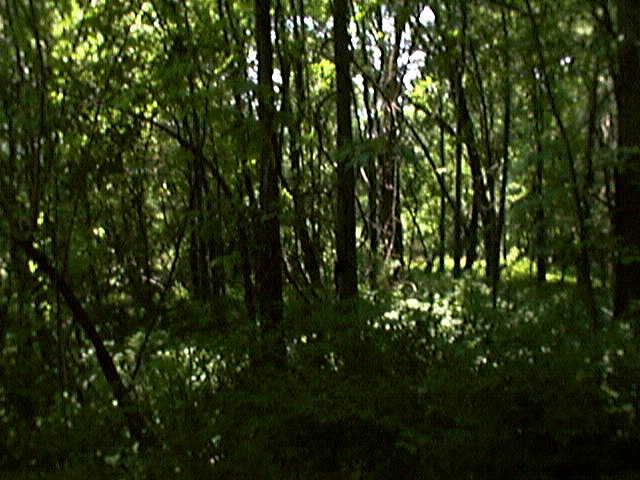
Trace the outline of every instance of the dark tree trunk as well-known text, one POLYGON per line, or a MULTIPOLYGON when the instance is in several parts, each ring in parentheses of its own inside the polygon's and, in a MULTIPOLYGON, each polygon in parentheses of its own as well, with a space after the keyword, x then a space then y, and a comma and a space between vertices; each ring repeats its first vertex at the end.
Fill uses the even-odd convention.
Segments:
POLYGON ((563 120, 557 103, 552 81, 545 56, 545 51, 541 39, 536 16, 533 11, 530 0, 526 0, 527 11, 531 22, 533 38, 537 51, 543 84, 547 94, 552 114, 560 132, 560 137, 565 147, 572 193, 576 215, 577 224, 578 258, 576 263, 578 288, 583 301, 589 312, 594 326, 598 326, 599 322, 595 300, 591 275, 589 216, 589 208, 582 192, 577 170, 574 153, 567 129, 563 120))
MULTIPOLYGON (((379 268, 379 259, 378 255, 381 227, 379 223, 379 179, 376 155, 372 153, 368 156, 366 168, 368 209, 367 216, 367 232, 369 243, 369 251, 368 280, 371 287, 375 289, 377 285, 379 268)), ((363 80, 362 98, 366 114, 366 138, 370 140, 376 139, 381 131, 380 118, 376 106, 379 93, 377 89, 371 89, 371 85, 376 83, 376 79, 365 76, 363 80)), ((367 26, 370 22, 363 18, 361 23, 355 23, 360 41, 361 49, 360 55, 369 63, 373 62, 367 47, 367 26)), ((376 20, 378 24, 382 21, 379 7, 376 11, 376 20)), ((384 56, 384 50, 380 51, 384 56)))
MULTIPOLYGON (((617 62, 618 70, 614 76, 615 90, 618 112, 618 144, 620 151, 620 166, 615 173, 615 203, 613 217, 614 232, 621 245, 614 267, 615 278, 614 297, 615 316, 620 317, 633 307, 632 303, 640 300, 640 153, 640 130, 638 120, 640 113, 640 4, 637 0, 617 0, 619 34, 623 39, 619 47, 617 62)), ((637 335, 640 329, 640 325, 634 325, 637 335)))
POLYGON ((454 249, 453 262, 454 260, 453 272, 454 278, 459 278, 462 272, 461 261, 463 251, 462 232, 463 234, 462 215, 462 143, 460 131, 462 126, 459 117, 457 121, 456 134, 455 165, 455 197, 454 220, 454 249))
MULTIPOLYGON (((221 300, 224 296, 225 283, 224 278, 224 271, 218 259, 223 256, 222 245, 222 223, 218 208, 214 208, 214 200, 210 190, 208 171, 205 165, 207 160, 202 152, 202 146, 193 146, 193 161, 189 175, 189 207, 193 218, 191 229, 189 250, 191 281, 194 297, 201 302, 215 302, 218 306, 222 306, 221 300)), ((221 197, 219 190, 216 199, 221 197)))
POLYGON ((367 164, 367 174, 369 183, 367 192, 368 198, 368 226, 370 257, 370 261, 369 282, 372 288, 375 288, 377 284, 378 266, 379 231, 378 216, 378 174, 375 156, 370 155, 367 164))
POLYGON ((349 21, 349 3, 345 0, 334 0, 333 9, 334 33, 334 59, 336 68, 337 108, 337 197, 336 220, 336 253, 337 257, 334 274, 337 294, 340 299, 355 299, 358 289, 357 280, 356 242, 355 233, 355 169, 349 154, 352 144, 351 103, 350 51, 349 47, 350 37, 347 29, 349 21))
POLYGON ((506 200, 510 161, 509 150, 511 134, 511 125, 512 95, 513 91, 510 72, 511 64, 510 48, 506 13, 502 9, 501 16, 505 44, 504 53, 506 72, 504 83, 504 113, 503 132, 502 161, 499 202, 496 221, 496 227, 493 252, 494 258, 495 269, 492 273, 491 281, 492 285, 493 308, 497 307, 498 284, 499 284, 501 271, 500 264, 500 257, 501 247, 503 242, 506 218, 506 200))
POLYGON ((55 268, 47 256, 34 246, 31 240, 13 238, 14 243, 19 246, 47 277, 64 300, 71 311, 73 320, 82 330, 94 347, 99 365, 111 389, 119 409, 125 418, 127 426, 132 437, 138 442, 142 448, 159 446, 159 440, 148 427, 147 422, 132 399, 129 390, 125 385, 115 365, 113 358, 107 349, 92 319, 67 281, 55 268))
POLYGON ((206 182, 205 171, 202 156, 196 155, 193 159, 189 173, 189 207, 192 218, 189 252, 190 256, 190 268, 192 287, 195 298, 201 301, 206 301, 209 297, 209 290, 208 265, 205 239, 202 234, 203 228, 203 222, 206 221, 204 209, 204 196, 206 192, 206 182))
POLYGON ((472 268, 477 256, 478 230, 478 223, 481 216, 485 233, 485 248, 490 238, 489 236, 495 228, 495 211, 488 198, 488 190, 482 166, 482 158, 477 146, 474 124, 469 109, 464 83, 464 73, 466 69, 466 43, 467 7, 463 2, 462 7, 462 34, 460 38, 460 46, 459 59, 453 63, 449 75, 455 101, 458 141, 462 142, 466 148, 468 163, 471 171, 473 194, 473 201, 470 225, 468 231, 465 270, 472 268))
POLYGON ((394 231, 393 244, 393 257, 399 261, 401 266, 404 266, 404 234, 402 221, 401 217, 402 207, 401 203, 402 199, 400 184, 401 186, 401 175, 399 162, 397 160, 394 162, 395 172, 395 190, 394 213, 394 222, 395 226, 393 230, 394 231))
POLYGON ((257 288, 258 318, 263 336, 263 349, 260 353, 259 361, 276 365, 285 361, 286 355, 282 329, 283 309, 283 259, 280 235, 280 208, 279 204, 280 190, 280 163, 277 157, 276 136, 274 125, 273 86, 273 49, 271 41, 271 0, 256 0, 255 5, 258 70, 258 102, 259 128, 261 136, 260 155, 260 218, 257 223, 257 259, 255 272, 257 288))
POLYGON ((480 209, 478 197, 476 192, 474 191, 471 208, 471 214, 468 227, 466 230, 466 239, 465 262, 463 270, 470 270, 477 259, 478 236, 479 226, 479 209, 480 209))
MULTIPOLYGON (((247 195, 249 203, 249 209, 245 209, 244 202, 241 201, 236 213, 237 219, 235 229, 240 257, 240 269, 244 293, 244 301, 247 317, 252 322, 256 320, 257 310, 256 288, 254 284, 252 246, 249 240, 255 230, 255 208, 257 203, 255 196, 253 182, 250 174, 247 147, 242 142, 237 156, 241 175, 237 180, 237 190, 240 196, 247 195)), ((217 0, 218 15, 228 20, 228 27, 222 31, 225 42, 225 53, 227 57, 235 56, 238 60, 233 79, 239 84, 247 83, 247 70, 246 59, 239 55, 235 55, 236 49, 243 51, 244 38, 238 31, 238 24, 234 22, 232 8, 229 0, 217 0)), ((238 118, 243 118, 252 112, 250 103, 245 102, 239 93, 235 92, 233 96, 235 109, 237 110, 238 118)), ((226 196, 233 202, 233 196, 229 188, 224 187, 226 196)), ((249 144, 246 133, 242 133, 244 143, 249 144)))
MULTIPOLYGON (((294 207, 294 232, 302 254, 302 261, 304 268, 304 273, 311 285, 318 288, 321 282, 320 265, 315 246, 312 241, 307 222, 306 205, 302 194, 303 176, 303 163, 304 157, 301 139, 302 131, 302 123, 307 102, 304 73, 304 48, 305 43, 304 22, 304 9, 300 5, 300 11, 293 15, 293 32, 294 40, 301 50, 297 55, 279 45, 277 52, 281 68, 282 84, 281 88, 282 106, 284 113, 293 119, 293 123, 288 127, 289 137, 289 154, 292 176, 291 191, 294 207), (296 95, 296 110, 293 106, 292 94, 296 95), (293 73, 293 90, 290 85, 293 73)), ((286 34, 285 18, 278 9, 277 14, 278 33, 276 38, 280 38, 286 34)), ((297 6, 293 0, 290 7, 295 13, 297 6)))
POLYGON ((399 159, 396 150, 399 135, 398 110, 397 102, 401 87, 398 75, 398 59, 400 54, 402 33, 405 24, 396 17, 394 32, 394 46, 385 60, 386 66, 382 84, 383 99, 385 107, 383 120, 384 126, 385 149, 381 157, 382 186, 380 212, 380 223, 382 227, 382 237, 384 245, 384 261, 391 259, 399 261, 400 265, 404 265, 403 256, 403 232, 401 220, 401 197, 399 159))
MULTIPOLYGON (((371 288, 376 288, 378 271, 377 265, 378 261, 379 228, 378 221, 378 174, 375 155, 371 154, 368 156, 366 168, 368 209, 367 216, 367 233, 369 241, 369 255, 368 278, 371 288)), ((366 138, 371 140, 375 138, 377 130, 379 126, 377 111, 372 105, 370 90, 370 81, 366 76, 363 80, 363 102, 366 113, 366 138)), ((365 58, 369 57, 367 46, 367 40, 365 28, 367 22, 363 20, 363 25, 357 24, 359 38, 361 45, 361 55, 365 58)), ((374 94, 373 103, 375 103, 375 96, 374 94)))
POLYGON ((535 77, 535 70, 532 68, 531 100, 534 117, 534 132, 536 151, 536 169, 533 181, 532 189, 536 204, 534 215, 534 233, 533 256, 536 266, 536 278, 539 283, 546 283, 547 267, 547 246, 546 223, 546 216, 543 199, 544 199, 544 163, 542 139, 543 123, 543 107, 540 92, 539 82, 535 77))
POLYGON ((490 241, 492 233, 495 227, 495 213, 487 197, 487 187, 484 180, 481 157, 477 147, 473 122, 468 107, 465 90, 462 81, 463 76, 458 74, 456 84, 457 113, 460 129, 459 133, 466 148, 472 178, 473 198, 470 226, 468 232, 465 270, 470 269, 477 258, 478 226, 480 217, 482 217, 485 234, 485 244, 490 241))
MULTIPOLYGON (((446 241, 446 200, 445 193, 441 188, 439 219, 438 228, 439 232, 438 269, 440 273, 444 273, 445 269, 446 241)), ((445 135, 444 126, 440 123, 439 136, 439 151, 442 168, 444 172, 446 166, 445 147, 445 135)), ((440 103, 439 115, 442 117, 443 111, 443 102, 440 103)))
POLYGON ((539 283, 546 283, 547 267, 547 253, 546 217, 543 200, 544 170, 544 161, 542 155, 541 146, 537 148, 538 155, 536 161, 536 173, 534 183, 534 193, 538 204, 535 211, 535 249, 536 271, 536 278, 539 283))
POLYGON ((386 151, 380 158, 382 177, 380 211, 380 217, 379 222, 382 227, 382 236, 384 248, 384 260, 397 259, 401 260, 402 256, 402 228, 399 216, 399 203, 400 199, 399 190, 399 172, 398 163, 393 150, 393 146, 396 141, 395 134, 387 132, 388 137, 386 151))

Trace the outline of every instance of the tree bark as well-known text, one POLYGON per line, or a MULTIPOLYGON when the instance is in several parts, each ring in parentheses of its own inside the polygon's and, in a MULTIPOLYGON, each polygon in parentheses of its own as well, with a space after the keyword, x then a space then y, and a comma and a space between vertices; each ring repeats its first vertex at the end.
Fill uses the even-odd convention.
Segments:
POLYGON ((531 109, 533 113, 534 125, 535 157, 535 173, 532 180, 532 191, 535 202, 535 206, 533 214, 533 245, 527 249, 530 256, 535 262, 536 268, 536 279, 538 283, 545 283, 547 274, 547 252, 546 213, 544 203, 545 164, 543 154, 542 133, 544 129, 544 108, 542 102, 539 82, 536 76, 534 67, 530 65, 531 81, 531 109))
POLYGON ((504 49, 505 68, 504 95, 503 145, 499 199, 497 210, 496 228, 494 240, 494 246, 495 250, 491 253, 496 257, 493 260, 495 267, 492 277, 493 307, 497 307, 498 284, 499 284, 501 271, 500 264, 500 254, 504 236, 506 217, 506 200, 510 161, 509 150, 511 135, 511 121, 512 99, 513 89, 511 81, 511 59, 509 39, 507 23, 507 15, 503 9, 501 13, 501 17, 505 44, 504 49))
POLYGON ((258 317, 262 336, 258 362, 274 365, 283 364, 286 360, 286 351, 282 331, 283 309, 283 259, 280 232, 280 177, 280 163, 277 157, 276 138, 274 125, 273 86, 273 47, 271 41, 271 0, 255 0, 257 56, 258 62, 258 108, 260 139, 260 217, 257 223, 257 260, 255 273, 257 288, 258 317))
MULTIPOLYGON (((438 229, 439 233, 438 265, 438 269, 440 273, 445 273, 446 241, 446 200, 444 192, 441 189, 440 196, 440 205, 438 229)), ((445 144, 445 134, 444 127, 441 123, 439 130, 439 154, 442 168, 444 172, 446 167, 445 144)), ((443 110, 443 103, 441 100, 439 111, 439 114, 442 118, 443 110)))
MULTIPOLYGON (((614 82, 618 113, 618 146, 620 150, 619 165, 615 172, 615 203, 613 215, 614 232, 620 243, 620 250, 614 266, 615 279, 614 296, 614 313, 618 318, 634 308, 632 304, 640 299, 640 150, 640 131, 638 120, 640 113, 640 39, 640 4, 635 0, 617 0, 619 35, 622 37, 618 52, 617 62, 618 70, 614 75, 614 82)), ((633 328, 638 335, 640 326, 636 324, 633 328)))
POLYGON ((574 153, 565 124, 561 115, 557 102, 545 56, 545 51, 543 47, 536 17, 531 6, 530 0, 526 0, 527 11, 531 22, 533 39, 536 47, 542 77, 542 81, 548 97, 551 111, 560 132, 560 136, 565 148, 571 184, 571 191, 573 198, 577 222, 578 258, 576 263, 578 288, 595 326, 598 322, 598 314, 596 306, 591 275, 591 265, 589 244, 590 240, 589 229, 589 209, 584 207, 586 203, 580 186, 574 153))
MULTIPOLYGON (((368 209, 367 216, 367 232, 369 243, 369 250, 368 255, 369 263, 367 273, 369 284, 372 289, 377 288, 378 272, 378 249, 379 237, 378 210, 378 174, 375 155, 371 153, 368 157, 365 169, 366 174, 368 209)), ((378 112, 375 105, 377 90, 373 90, 373 96, 370 91, 372 82, 368 76, 363 77, 362 99, 366 114, 366 126, 365 137, 369 140, 375 139, 380 127, 378 112)), ((372 62, 367 47, 367 32, 366 27, 368 23, 363 17, 362 24, 356 23, 356 27, 361 47, 360 54, 367 64, 372 62)))
POLYGON ((71 311, 73 320, 77 323, 91 342, 95 350, 98 363, 111 389, 119 409, 125 418, 126 424, 132 436, 139 444, 142 449, 159 446, 159 442, 156 436, 149 430, 145 420, 132 399, 114 363, 113 358, 107 349, 90 316, 76 295, 67 281, 54 267, 48 257, 34 246, 31 240, 25 240, 17 238, 13 238, 14 243, 29 257, 48 278, 63 298, 71 311))
MULTIPOLYGON (((292 194, 294 206, 294 230, 302 252, 302 257, 305 271, 312 286, 319 287, 321 282, 320 262, 307 225, 307 216, 304 198, 301 194, 301 186, 303 182, 302 165, 304 157, 301 136, 302 121, 307 102, 304 72, 304 46, 305 42, 304 21, 304 10, 301 4, 299 14, 293 15, 293 25, 294 41, 300 46, 301 51, 295 55, 291 66, 289 56, 280 52, 279 56, 282 67, 283 85, 283 108, 294 118, 294 123, 289 130, 290 138, 290 159, 293 178, 292 185, 292 194), (294 112, 291 96, 284 93, 288 91, 289 75, 293 70, 295 92, 297 99, 297 110, 294 112)), ((293 1, 291 6, 294 11, 296 6, 293 1)), ((284 24, 280 30, 285 31, 284 24)))
POLYGON ((537 204, 535 211, 535 248, 536 270, 536 278, 539 283, 546 283, 547 267, 547 252, 546 215, 543 201, 544 177, 544 159, 542 155, 542 147, 541 136, 538 125, 539 119, 536 117, 536 171, 533 188, 537 204))
POLYGON ((463 231, 462 216, 462 142, 460 133, 461 125, 459 117, 457 120, 455 146, 455 195, 454 218, 454 231, 453 274, 454 278, 460 278, 462 271, 461 259, 463 252, 463 246, 462 235, 463 231))
POLYGON ((337 191, 336 228, 336 254, 337 258, 334 273, 337 295, 342 300, 355 299, 358 291, 355 228, 355 169, 349 152, 352 146, 351 103, 351 84, 350 69, 351 53, 349 49, 350 38, 347 30, 349 19, 349 3, 345 0, 334 0, 333 9, 334 33, 334 59, 336 70, 337 108, 337 191))
POLYGON ((398 75, 398 59, 400 54, 402 34, 404 23, 396 18, 394 29, 394 45, 386 60, 385 72, 381 88, 383 93, 384 109, 383 117, 385 145, 383 153, 380 157, 382 180, 382 185, 379 222, 382 227, 382 238, 384 245, 384 260, 395 259, 403 265, 403 234, 401 218, 400 171, 396 147, 398 140, 399 123, 397 116, 399 110, 397 102, 401 87, 398 75))
POLYGON ((469 109, 464 82, 464 73, 466 69, 466 44, 467 10, 466 5, 462 4, 462 34, 460 38, 460 49, 457 61, 452 62, 449 74, 449 79, 455 100, 455 108, 457 123, 456 133, 458 140, 466 147, 468 163, 471 171, 473 195, 471 218, 468 230, 465 270, 471 269, 477 257, 478 229, 479 218, 481 217, 485 231, 485 244, 489 243, 491 233, 495 227, 495 211, 490 204, 488 196, 488 190, 482 166, 482 158, 478 149, 474 124, 469 109))

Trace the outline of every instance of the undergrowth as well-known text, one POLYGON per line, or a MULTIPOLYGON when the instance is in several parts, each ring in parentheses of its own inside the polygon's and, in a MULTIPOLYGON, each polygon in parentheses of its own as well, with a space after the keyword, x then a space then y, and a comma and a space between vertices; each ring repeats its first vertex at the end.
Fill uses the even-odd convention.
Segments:
MULTIPOLYGON (((284 367, 254 367, 249 360, 252 346, 251 329, 237 328, 195 343, 173 337, 169 328, 151 336, 151 353, 135 384, 136 396, 164 446, 161 450, 141 452, 122 431, 122 423, 114 406, 104 403, 109 394, 95 364, 85 363, 85 376, 92 386, 58 397, 58 404, 43 412, 40 425, 24 425, 30 432, 4 438, 9 454, 4 457, 32 479, 46 471, 51 478, 84 478, 90 472, 99 478, 182 478, 365 479, 625 478, 640 467, 636 455, 638 439, 639 352, 627 325, 607 320, 604 328, 594 331, 570 284, 550 288, 512 277, 503 285, 497 308, 492 308, 490 291, 482 281, 471 278, 458 281, 442 276, 421 275, 403 279, 392 291, 363 293, 363 300, 348 314, 340 305, 291 303, 287 315, 288 364, 284 367)), ((122 369, 132 368, 126 354, 141 340, 134 334, 119 356, 122 369)))

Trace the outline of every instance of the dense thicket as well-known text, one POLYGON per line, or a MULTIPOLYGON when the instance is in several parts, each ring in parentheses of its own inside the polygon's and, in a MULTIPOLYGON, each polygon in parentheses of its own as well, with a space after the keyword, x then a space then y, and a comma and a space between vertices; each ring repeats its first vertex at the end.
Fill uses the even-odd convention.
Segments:
POLYGON ((0 471, 15 478, 373 478, 634 478, 638 477, 640 358, 637 344, 640 285, 640 129, 640 7, 632 0, 377 1, 229 0, 0 0, 0 315, 0 471))

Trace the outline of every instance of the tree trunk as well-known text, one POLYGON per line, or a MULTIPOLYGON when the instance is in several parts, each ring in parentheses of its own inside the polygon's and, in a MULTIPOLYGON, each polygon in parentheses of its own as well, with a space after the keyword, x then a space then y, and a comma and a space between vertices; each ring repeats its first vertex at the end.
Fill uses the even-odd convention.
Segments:
POLYGON ((132 437, 138 442, 141 448, 160 446, 158 439, 148 427, 146 420, 138 409, 123 381, 116 367, 112 356, 108 351, 91 318, 65 278, 56 270, 47 256, 35 247, 31 241, 13 238, 14 243, 19 246, 47 277, 65 301, 71 312, 74 321, 82 330, 94 347, 99 365, 111 389, 119 409, 125 418, 127 426, 132 437))
POLYGON ((478 227, 479 218, 481 217, 485 231, 485 248, 490 240, 489 236, 495 228, 495 212, 488 196, 488 190, 482 166, 482 158, 478 149, 477 144, 474 123, 470 113, 464 83, 464 74, 466 67, 466 38, 467 16, 466 4, 462 4, 462 34, 460 38, 460 46, 459 59, 453 63, 449 75, 455 101, 457 124, 457 134, 461 142, 465 145, 467 153, 467 160, 471 171, 473 194, 473 201, 470 226, 468 230, 465 270, 471 269, 477 257, 478 227))
POLYGON ((462 143, 460 131, 462 125, 458 117, 456 130, 455 167, 455 197, 454 220, 454 251, 453 259, 454 263, 453 270, 453 274, 454 278, 459 278, 462 272, 461 261, 463 251, 462 232, 463 234, 462 215, 462 143))
POLYGON ((539 283, 546 283, 547 265, 547 252, 546 217, 543 200, 544 172, 544 161, 542 155, 541 143, 537 146, 536 171, 533 190, 538 203, 535 212, 535 249, 536 271, 536 278, 539 283))
POLYGON ((466 230, 467 234, 465 239, 466 243, 465 258, 465 264, 463 270, 471 270, 477 258, 478 237, 479 223, 479 202, 477 193, 474 190, 472 201, 471 210, 471 214, 468 227, 466 230))
POLYGON ((334 275, 337 294, 341 300, 356 299, 358 290, 357 279, 357 271, 355 227, 355 169, 351 159, 350 150, 352 146, 351 105, 351 84, 350 69, 351 53, 349 49, 350 36, 347 29, 349 21, 349 3, 345 0, 334 0, 333 10, 334 32, 334 59, 336 70, 337 108, 337 197, 336 220, 336 262, 334 275))
MULTIPOLYGON (((444 273, 445 269, 446 241, 446 200, 444 191, 441 189, 440 200, 440 205, 438 229, 439 231, 438 269, 440 273, 444 273)), ((446 166, 445 147, 445 134, 444 127, 441 123, 439 130, 439 151, 442 168, 444 172, 446 166)), ((443 102, 440 103, 439 115, 442 117, 443 111, 443 102)))
MULTIPOLYGON (((293 40, 301 47, 301 52, 295 53, 278 44, 277 53, 281 69, 282 84, 281 89, 282 107, 284 114, 292 119, 293 123, 288 126, 289 140, 289 154, 292 178, 290 189, 294 206, 294 216, 293 225, 296 239, 302 253, 303 274, 311 285, 317 288, 321 284, 320 266, 315 247, 312 241, 307 224, 306 206, 301 190, 303 183, 303 174, 302 165, 304 157, 301 139, 302 133, 304 114, 307 102, 304 78, 304 44, 305 40, 304 23, 300 21, 304 16, 304 10, 301 6, 301 11, 293 15, 293 40), (294 92, 297 100, 295 111, 293 106, 292 97, 294 92), (293 75, 293 90, 290 84, 293 75)), ((277 14, 278 33, 276 38, 281 38, 286 35, 287 29, 284 16, 278 9, 277 14)), ((291 1, 291 11, 296 11, 295 2, 291 1)))
MULTIPOLYGON (((618 53, 617 62, 618 70, 614 76, 615 93, 618 111, 618 146, 620 150, 619 166, 615 172, 615 203, 613 217, 614 232, 620 243, 620 252, 615 262, 614 313, 618 318, 627 312, 636 311, 636 306, 631 304, 640 300, 640 132, 638 121, 640 110, 640 34, 640 3, 636 0, 617 0, 619 34, 622 38, 618 53)), ((640 333, 640 325, 636 324, 634 328, 636 334, 640 333)))
POLYGON ((509 151, 511 130, 511 121, 512 95, 513 91, 510 72, 511 64, 510 48, 507 24, 507 18, 504 8, 501 13, 504 41, 505 41, 504 54, 506 71, 504 85, 504 111, 503 132, 502 161, 499 202, 496 221, 496 227, 494 243, 495 251, 492 252, 495 257, 495 269, 492 273, 491 281, 492 285, 493 308, 497 307, 498 284, 499 284, 501 271, 500 264, 500 259, 501 245, 504 239, 504 235, 506 216, 506 204, 507 190, 510 161, 509 151))
POLYGON ((543 124, 544 118, 542 101, 540 97, 540 88, 539 83, 535 76, 535 70, 532 66, 531 71, 531 108, 533 112, 534 122, 534 134, 536 158, 535 163, 536 169, 532 184, 532 191, 535 199, 534 220, 534 241, 531 253, 536 265, 536 278, 539 283, 546 283, 547 267, 547 246, 546 223, 546 214, 543 201, 544 195, 544 181, 545 175, 542 138, 543 124))
POLYGON ((283 259, 280 235, 280 177, 280 163, 277 155, 273 99, 273 49, 271 41, 271 0, 256 0, 255 5, 258 70, 258 102, 259 128, 261 136, 260 153, 260 218, 257 223, 257 249, 256 276, 258 308, 258 317, 263 337, 259 361, 275 365, 282 363, 287 359, 282 329, 283 309, 283 259))
MULTIPOLYGON (((381 227, 379 221, 379 181, 378 176, 377 157, 373 152, 368 156, 366 168, 368 209, 367 216, 367 232, 369 243, 369 250, 368 255, 369 263, 367 273, 369 284, 372 289, 377 288, 379 265, 379 259, 378 255, 381 227)), ((364 76, 363 80, 362 97, 363 103, 366 113, 366 133, 365 138, 372 140, 376 139, 382 130, 379 112, 376 107, 379 91, 370 87, 376 83, 376 79, 364 76)), ((372 63, 371 55, 367 47, 368 43, 367 36, 372 33, 367 31, 368 19, 363 18, 360 23, 356 22, 356 27, 361 48, 360 54, 366 63, 372 63)), ((377 23, 381 22, 381 13, 379 7, 375 12, 377 23)), ((382 49, 380 54, 385 55, 382 49)), ((383 75, 380 71, 377 76, 383 75)))
POLYGON ((599 323, 597 310, 595 302, 591 273, 589 222, 589 209, 585 207, 586 203, 581 189, 576 166, 575 157, 567 129, 563 120, 556 100, 556 96, 552 84, 552 78, 549 74, 545 57, 545 51, 542 43, 536 18, 532 8, 530 0, 526 0, 527 11, 531 22, 533 38, 536 48, 544 86, 549 100, 551 112, 560 131, 560 137, 565 147, 571 185, 571 191, 573 198, 576 215, 577 224, 578 258, 576 263, 578 288, 581 296, 595 326, 599 323))
POLYGON ((398 157, 396 150, 399 126, 397 116, 399 109, 397 105, 397 101, 401 88, 398 76, 398 60, 400 53, 404 23, 396 18, 394 28, 394 43, 393 48, 386 59, 386 66, 381 87, 383 93, 384 109, 383 121, 384 127, 385 149, 381 156, 382 188, 380 211, 380 224, 382 228, 382 238, 384 245, 384 257, 385 261, 392 259, 399 261, 400 265, 404 265, 403 256, 403 245, 401 215, 401 206, 400 173, 398 157))

